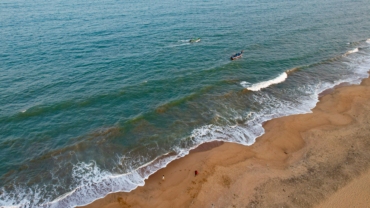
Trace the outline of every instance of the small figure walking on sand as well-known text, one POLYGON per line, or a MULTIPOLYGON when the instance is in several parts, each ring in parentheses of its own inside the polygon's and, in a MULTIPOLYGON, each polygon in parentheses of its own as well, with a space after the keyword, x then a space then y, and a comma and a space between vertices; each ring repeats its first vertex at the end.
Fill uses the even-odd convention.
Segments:
POLYGON ((195 176, 199 175, 198 174, 198 171, 196 169, 195 171, 195 176))
POLYGON ((163 174, 162 178, 163 182, 165 180, 165 176, 163 174))

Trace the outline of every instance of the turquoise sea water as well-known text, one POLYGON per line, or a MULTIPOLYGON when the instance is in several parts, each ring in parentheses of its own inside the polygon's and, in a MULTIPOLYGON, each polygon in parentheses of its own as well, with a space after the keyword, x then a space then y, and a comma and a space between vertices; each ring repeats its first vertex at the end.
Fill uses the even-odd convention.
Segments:
POLYGON ((370 5, 368 1, 331 0, 295 1, 288 0, 184 1, 165 0, 161 1, 118 1, 114 0, 92 1, 14 1, 6 0, 0 2, 0 201, 0 207, 70 207, 87 204, 111 192, 129 191, 144 183, 144 179, 173 160, 188 154, 189 150, 204 142, 219 140, 251 145, 259 135, 263 134, 262 122, 270 119, 287 115, 310 112, 318 100, 317 95, 322 91, 342 82, 359 83, 370 68, 370 5), (244 49, 243 59, 230 62, 230 56, 244 49), (201 42, 189 43, 190 38, 201 37, 201 42))

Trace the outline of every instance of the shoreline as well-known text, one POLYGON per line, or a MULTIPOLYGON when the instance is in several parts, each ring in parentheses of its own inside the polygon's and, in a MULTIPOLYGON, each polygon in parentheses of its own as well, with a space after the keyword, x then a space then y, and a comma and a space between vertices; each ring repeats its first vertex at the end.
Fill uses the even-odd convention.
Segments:
POLYGON ((370 78, 365 78, 360 85, 350 85, 343 83, 319 94, 319 101, 311 113, 294 115, 273 119, 264 123, 265 134, 258 138, 252 146, 244 146, 239 144, 219 142, 205 143, 190 151, 188 155, 172 162, 152 175, 145 181, 145 185, 127 193, 122 192, 112 193, 103 198, 83 207, 104 207, 108 208, 123 207, 213 207, 246 207, 268 207, 276 204, 282 207, 308 207, 317 206, 342 187, 349 184, 352 180, 370 168, 370 162, 362 159, 358 161, 352 157, 370 158, 370 153, 366 153, 366 147, 370 145, 365 136, 370 132, 370 128, 366 128, 366 116, 370 116, 370 110, 364 113, 370 104, 370 78), (195 169, 199 174, 194 176, 195 169), (352 145, 360 142, 362 145, 352 145), (161 179, 165 174, 165 181, 161 179))

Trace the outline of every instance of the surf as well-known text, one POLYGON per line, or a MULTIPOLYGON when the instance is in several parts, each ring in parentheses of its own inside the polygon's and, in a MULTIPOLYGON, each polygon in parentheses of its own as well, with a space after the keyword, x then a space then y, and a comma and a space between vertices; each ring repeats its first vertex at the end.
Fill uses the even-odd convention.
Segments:
POLYGON ((355 48, 355 49, 350 50, 345 53, 344 56, 346 56, 350 54, 357 53, 359 50, 359 48, 355 48))
POLYGON ((240 84, 245 88, 252 91, 259 91, 262 89, 269 87, 269 86, 283 82, 288 78, 288 74, 285 72, 284 72, 275 78, 270 80, 264 81, 254 84, 251 85, 251 84, 245 81, 242 81, 240 84))

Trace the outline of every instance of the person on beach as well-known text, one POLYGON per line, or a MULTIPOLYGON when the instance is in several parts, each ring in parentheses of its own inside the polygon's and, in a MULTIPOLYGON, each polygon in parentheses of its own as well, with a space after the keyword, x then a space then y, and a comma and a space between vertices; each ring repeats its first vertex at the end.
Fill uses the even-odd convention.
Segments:
POLYGON ((165 176, 163 174, 162 179, 163 180, 165 180, 165 176))
POLYGON ((198 171, 196 169, 195 171, 195 176, 199 175, 198 174, 198 171))

